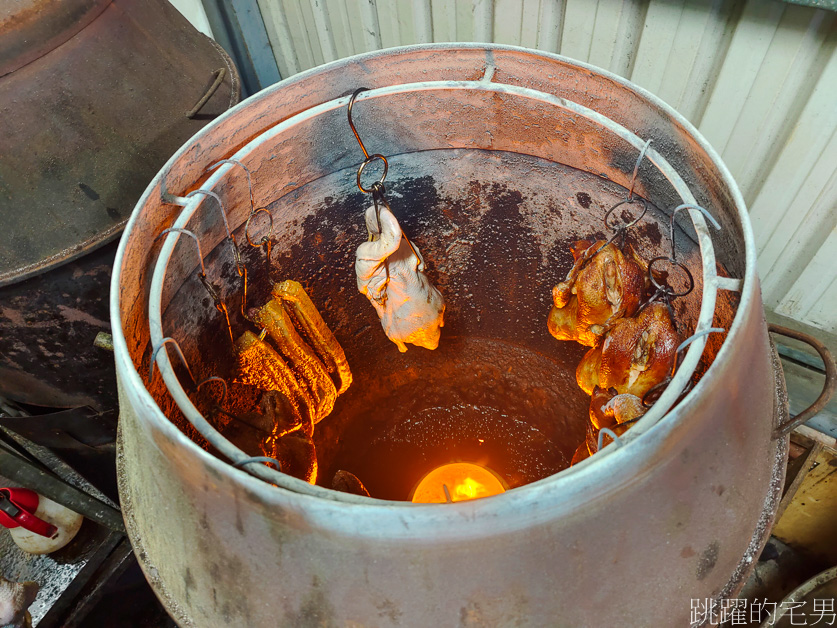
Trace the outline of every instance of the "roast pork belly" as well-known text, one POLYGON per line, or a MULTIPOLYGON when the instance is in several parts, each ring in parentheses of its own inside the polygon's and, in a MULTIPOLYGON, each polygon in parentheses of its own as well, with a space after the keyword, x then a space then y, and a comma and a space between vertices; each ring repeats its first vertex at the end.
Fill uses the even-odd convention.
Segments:
POLYGON ((314 425, 310 422, 300 422, 297 409, 283 393, 273 390, 264 394, 260 402, 259 411, 236 414, 229 414, 230 420, 223 430, 223 435, 248 455, 255 456, 265 455, 276 459, 280 464, 282 472, 311 483, 316 483, 318 466, 315 448, 312 437, 314 425))
POLYGON ((445 308, 443 297, 424 274, 425 265, 419 249, 404 236, 396 217, 382 204, 377 217, 375 206, 367 208, 365 219, 370 239, 358 247, 356 254, 356 271, 358 288, 369 300, 378 314, 387 337, 395 343, 401 352, 406 352, 408 343, 433 350, 438 346, 445 308))
POLYGON ((647 266, 628 243, 624 252, 613 242, 604 247, 605 241, 590 242, 583 240, 575 243, 572 249, 575 262, 566 280, 553 288, 553 307, 548 318, 548 327, 551 334, 558 339, 575 341, 588 346, 595 346, 603 334, 620 318, 633 315, 637 310, 646 290, 647 266))

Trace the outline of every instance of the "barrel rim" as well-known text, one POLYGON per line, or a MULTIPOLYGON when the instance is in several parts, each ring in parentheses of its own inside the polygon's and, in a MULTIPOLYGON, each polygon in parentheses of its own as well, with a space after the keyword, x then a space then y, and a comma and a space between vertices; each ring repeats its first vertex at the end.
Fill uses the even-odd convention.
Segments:
MULTIPOLYGON (((726 339, 710 368, 701 380, 678 405, 671 410, 667 419, 647 430, 662 437, 675 426, 675 420, 685 413, 678 411, 705 391, 713 378, 713 367, 728 362, 736 341, 742 334, 743 320, 750 309, 759 306, 754 237, 741 193, 723 161, 711 145, 689 121, 655 95, 623 78, 601 68, 556 54, 514 46, 470 42, 443 44, 421 44, 380 50, 333 61, 285 79, 243 101, 217 118, 194 136, 175 153, 150 183, 139 200, 126 225, 116 254, 111 285, 111 314, 117 371, 120 376, 126 378, 125 391, 135 405, 149 410, 143 417, 166 436, 197 455, 205 463, 220 462, 220 469, 240 483, 286 494, 338 502, 366 508, 386 505, 390 508, 412 508, 415 515, 419 509, 439 510, 433 506, 362 497, 343 493, 290 478, 291 484, 298 484, 298 491, 271 486, 205 451, 179 430, 165 415, 150 395, 129 354, 121 319, 119 282, 128 239, 148 198, 160 190, 164 174, 212 129, 242 108, 269 96, 287 86, 344 66, 377 57, 436 51, 446 53, 462 49, 483 50, 488 54, 498 51, 541 57, 596 73, 634 93, 649 104, 658 108, 691 137, 716 167, 732 198, 744 244, 744 274, 742 278, 741 299, 726 339)), ((505 493, 477 501, 494 504, 502 511, 507 505, 545 490, 561 490, 566 493, 569 483, 584 484, 595 476, 609 475, 626 465, 630 466, 630 454, 640 449, 643 442, 650 444, 650 440, 644 432, 624 446, 606 449, 596 456, 596 466, 586 461, 556 474, 505 493)), ((452 513, 466 501, 444 509, 452 513)), ((608 490, 617 490, 619 482, 614 482, 608 490)))

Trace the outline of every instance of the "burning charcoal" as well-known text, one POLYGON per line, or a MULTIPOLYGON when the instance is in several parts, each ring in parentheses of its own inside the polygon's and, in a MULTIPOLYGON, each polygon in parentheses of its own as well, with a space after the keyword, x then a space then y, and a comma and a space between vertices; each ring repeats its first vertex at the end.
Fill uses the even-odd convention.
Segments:
POLYGON ((423 272, 425 265, 419 250, 407 240, 393 214, 385 207, 380 207, 380 228, 374 205, 366 210, 366 224, 371 239, 358 247, 356 255, 356 269, 358 290, 369 299, 378 314, 387 337, 395 343, 401 352, 407 351, 406 342, 432 350, 438 347, 445 307, 443 297, 423 272))
POLYGON ((315 403, 315 423, 331 414, 337 394, 336 388, 331 378, 315 353, 302 339, 294 327, 289 315, 285 310, 280 301, 273 299, 258 311, 257 320, 267 331, 281 353, 292 362, 294 368, 301 377, 300 386, 307 386, 315 403))
POLYGON ((332 488, 338 491, 370 497, 370 494, 361 481, 352 473, 342 470, 338 470, 335 475, 332 481, 332 488))
POLYGON ((329 373, 338 373, 340 380, 340 386, 336 393, 340 395, 352 384, 352 375, 344 351, 307 294, 299 282, 288 280, 273 286, 273 296, 281 300, 290 310, 295 322, 304 332, 308 340, 329 373))
POLYGON ((295 375, 276 351, 252 332, 246 330, 236 343, 236 353, 238 360, 238 374, 236 381, 254 386, 265 391, 279 391, 288 399, 294 409, 297 420, 303 424, 316 421, 315 404, 308 390, 297 383, 295 375))
POLYGON ((646 290, 647 266, 630 245, 626 245, 624 254, 613 242, 603 247, 605 241, 598 241, 592 244, 587 241, 578 241, 573 248, 575 263, 566 280, 553 288, 553 307, 548 318, 548 329, 556 339, 575 341, 588 346, 595 346, 605 332, 620 318, 634 315, 646 290))
POLYGON ((666 306, 658 301, 649 305, 634 318, 624 318, 618 321, 606 336, 602 344, 588 351, 577 368, 577 382, 584 391, 591 395, 596 386, 606 389, 613 387, 620 393, 629 393, 641 398, 648 390, 665 379, 671 371, 679 340, 666 306))
POLYGON ((0 626, 21 626, 30 625, 28 618, 29 614, 27 610, 35 600, 39 589, 38 582, 25 582, 19 583, 10 581, 0 575, 0 626))
POLYGON ((280 462, 282 472, 312 484, 316 483, 318 471, 318 465, 315 446, 311 437, 300 431, 296 431, 276 439, 276 449, 274 457, 280 462))
POLYGON ((615 388, 605 390, 596 386, 592 392, 589 414, 591 422, 594 428, 599 429, 606 427, 611 428, 615 425, 631 421, 643 415, 646 410, 640 398, 631 394, 618 394, 615 388))

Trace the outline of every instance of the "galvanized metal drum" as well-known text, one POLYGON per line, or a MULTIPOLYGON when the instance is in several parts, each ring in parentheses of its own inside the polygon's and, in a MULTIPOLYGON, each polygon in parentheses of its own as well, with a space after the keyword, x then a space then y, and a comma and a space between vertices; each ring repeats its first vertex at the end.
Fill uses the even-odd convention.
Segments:
POLYGON ((456 44, 395 49, 343 60, 291 78, 247 100, 192 138, 151 182, 129 222, 116 259, 111 306, 121 409, 120 492, 131 539, 152 587, 181 626, 354 625, 684 625, 690 620, 690 600, 727 596, 737 591, 767 535, 783 480, 787 440, 774 430, 787 414, 782 375, 769 342, 760 298, 752 233, 740 193, 714 151, 685 120, 649 93, 609 73, 553 55, 499 46, 456 44), (647 260, 673 250, 694 276, 695 290, 673 303, 683 338, 694 336, 670 385, 647 414, 616 443, 569 469, 572 452, 584 439, 588 400, 575 384, 574 370, 585 348, 552 338, 546 328, 552 289, 572 264, 568 244, 577 238, 608 233, 603 214, 626 197, 628 187, 648 202, 648 213, 627 235, 647 260), (183 385, 170 338, 175 339, 195 379, 235 377, 227 323, 198 279, 203 271, 223 302, 236 303, 242 289, 225 224, 241 243, 274 234, 273 251, 242 245, 252 304, 266 299, 273 280, 301 281, 345 350, 355 381, 315 433, 322 485, 311 485, 261 465, 243 464, 248 455, 229 442, 205 412, 208 392, 183 385), (370 202, 355 186, 362 155, 345 121, 348 96, 359 85, 371 88, 355 102, 354 119, 368 149, 388 156, 387 195, 405 231, 420 248, 448 305, 441 344, 434 352, 414 347, 402 355, 385 337, 373 309, 355 287, 354 250, 366 237, 361 216, 370 202), (411 504, 408 491, 421 474, 453 457, 485 463, 505 478, 512 490, 489 498, 450 504, 411 504), (337 468, 358 472, 375 499, 325 488, 337 468), (721 228, 716 231, 695 207, 671 215, 682 204, 702 206, 721 228), (153 351, 160 371, 148 376, 153 351))

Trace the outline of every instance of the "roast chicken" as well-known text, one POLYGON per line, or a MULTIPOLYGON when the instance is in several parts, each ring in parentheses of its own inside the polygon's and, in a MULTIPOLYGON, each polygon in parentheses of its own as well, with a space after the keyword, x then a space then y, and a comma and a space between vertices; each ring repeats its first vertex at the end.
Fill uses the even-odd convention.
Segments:
POLYGON ((557 339, 575 341, 587 346, 595 346, 604 334, 622 317, 632 316, 637 310, 647 287, 647 265, 635 252, 629 243, 624 252, 613 242, 604 247, 605 241, 590 242, 583 240, 575 243, 572 249, 575 262, 565 281, 558 284, 553 290, 553 304, 548 321, 549 332, 557 339))
POLYGON ((385 206, 379 207, 379 214, 374 206, 367 209, 365 217, 369 240, 358 247, 356 254, 356 273, 358 290, 367 297, 377 312, 387 337, 398 346, 399 351, 406 352, 408 343, 434 350, 438 346, 445 309, 443 297, 431 283, 424 272, 425 265, 419 249, 405 237, 396 218, 385 206))
POLYGON ((295 420, 300 423, 313 425, 317 420, 317 404, 306 385, 300 383, 292 369, 277 351, 264 340, 248 330, 236 341, 236 351, 238 362, 238 372, 235 381, 254 386, 264 391, 277 391, 283 394, 292 406, 295 420))
POLYGON ((596 430, 603 428, 612 428, 616 425, 628 423, 642 416, 646 410, 640 397, 629 393, 619 394, 615 388, 605 389, 596 386, 592 392, 589 413, 590 422, 596 430))
POLYGON ((264 391, 279 391, 288 399, 297 417, 317 423, 331 413, 337 396, 348 388, 352 381, 352 376, 342 348, 300 284, 292 280, 274 285, 272 299, 260 308, 252 310, 252 318, 263 330, 260 337, 248 330, 235 342, 238 365, 237 382, 254 386, 264 391), (333 375, 339 379, 339 386, 334 382, 333 375))
POLYGON ((314 403, 315 423, 331 414, 337 395, 337 390, 328 372, 311 347, 302 340, 281 302, 273 299, 258 311, 256 319, 267 332, 277 348, 292 363, 298 383, 307 388, 308 396, 314 403))
POLYGON ((592 394, 596 386, 605 390, 613 388, 620 394, 628 393, 640 398, 650 389, 664 380, 672 370, 679 339, 666 305, 655 301, 643 309, 637 316, 618 320, 606 335, 602 343, 588 351, 578 366, 576 376, 579 386, 588 394, 592 394))
MULTIPOLYGON (((618 393, 615 388, 605 389, 595 386, 592 393, 589 414, 589 420, 585 441, 576 450, 572 459, 571 466, 582 461, 597 451, 599 431, 603 428, 608 428, 620 436, 639 418, 647 411, 640 398, 630 393, 618 393)), ((606 434, 603 440, 603 445, 609 443, 612 439, 606 434)))

